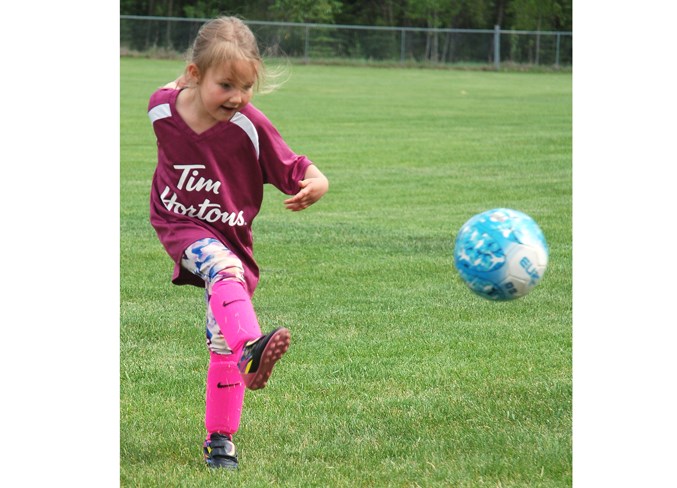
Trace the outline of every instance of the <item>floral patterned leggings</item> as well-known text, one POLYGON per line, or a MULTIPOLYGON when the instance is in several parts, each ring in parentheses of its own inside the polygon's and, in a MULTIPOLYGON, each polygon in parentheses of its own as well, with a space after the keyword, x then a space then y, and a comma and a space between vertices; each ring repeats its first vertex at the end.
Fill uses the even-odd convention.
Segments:
POLYGON ((211 352, 223 355, 232 354, 225 340, 210 308, 209 302, 213 285, 219 281, 226 279, 239 281, 244 283, 244 269, 240 259, 219 241, 213 238, 207 238, 196 241, 185 250, 181 262, 182 266, 205 281, 206 317, 206 332, 207 346, 211 352))

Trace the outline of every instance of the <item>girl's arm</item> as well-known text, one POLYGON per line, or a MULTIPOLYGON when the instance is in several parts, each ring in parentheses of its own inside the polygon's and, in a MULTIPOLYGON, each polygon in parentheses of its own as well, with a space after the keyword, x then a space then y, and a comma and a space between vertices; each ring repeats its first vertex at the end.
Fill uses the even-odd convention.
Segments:
POLYGON ((314 165, 310 165, 306 170, 304 180, 299 181, 300 191, 292 197, 284 201, 286 208, 293 211, 298 211, 303 210, 316 202, 328 191, 329 185, 328 180, 318 168, 314 165))
POLYGON ((186 75, 185 74, 171 82, 166 84, 163 88, 179 89, 184 87, 188 84, 187 83, 186 75))

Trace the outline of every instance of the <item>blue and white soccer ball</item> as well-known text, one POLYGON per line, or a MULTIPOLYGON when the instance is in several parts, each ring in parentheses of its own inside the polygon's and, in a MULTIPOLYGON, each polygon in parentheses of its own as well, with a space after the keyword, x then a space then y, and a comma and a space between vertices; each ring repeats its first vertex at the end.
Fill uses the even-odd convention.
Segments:
POLYGON ((542 231, 531 217, 521 212, 506 208, 497 208, 475 215, 462 226, 455 240, 454 255, 454 263, 462 279, 473 292, 487 299, 501 301, 510 300, 525 296, 541 281, 548 263, 548 247, 542 231))

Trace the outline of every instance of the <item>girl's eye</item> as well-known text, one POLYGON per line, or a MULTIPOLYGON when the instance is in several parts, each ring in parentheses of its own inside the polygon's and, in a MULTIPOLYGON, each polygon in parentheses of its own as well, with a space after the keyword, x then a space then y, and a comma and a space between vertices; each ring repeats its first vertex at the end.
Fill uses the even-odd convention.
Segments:
POLYGON ((230 89, 231 87, 231 85, 227 83, 222 83, 221 86, 225 89, 230 89))

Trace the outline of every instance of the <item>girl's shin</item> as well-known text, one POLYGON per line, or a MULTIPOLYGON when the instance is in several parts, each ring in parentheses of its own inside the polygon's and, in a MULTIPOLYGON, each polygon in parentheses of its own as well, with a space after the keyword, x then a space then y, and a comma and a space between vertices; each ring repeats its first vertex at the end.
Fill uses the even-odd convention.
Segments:
POLYGON ((229 435, 235 434, 239 427, 245 391, 245 386, 237 366, 237 359, 232 355, 220 355, 210 351, 210 362, 207 375, 205 427, 209 434, 216 432, 229 435))

